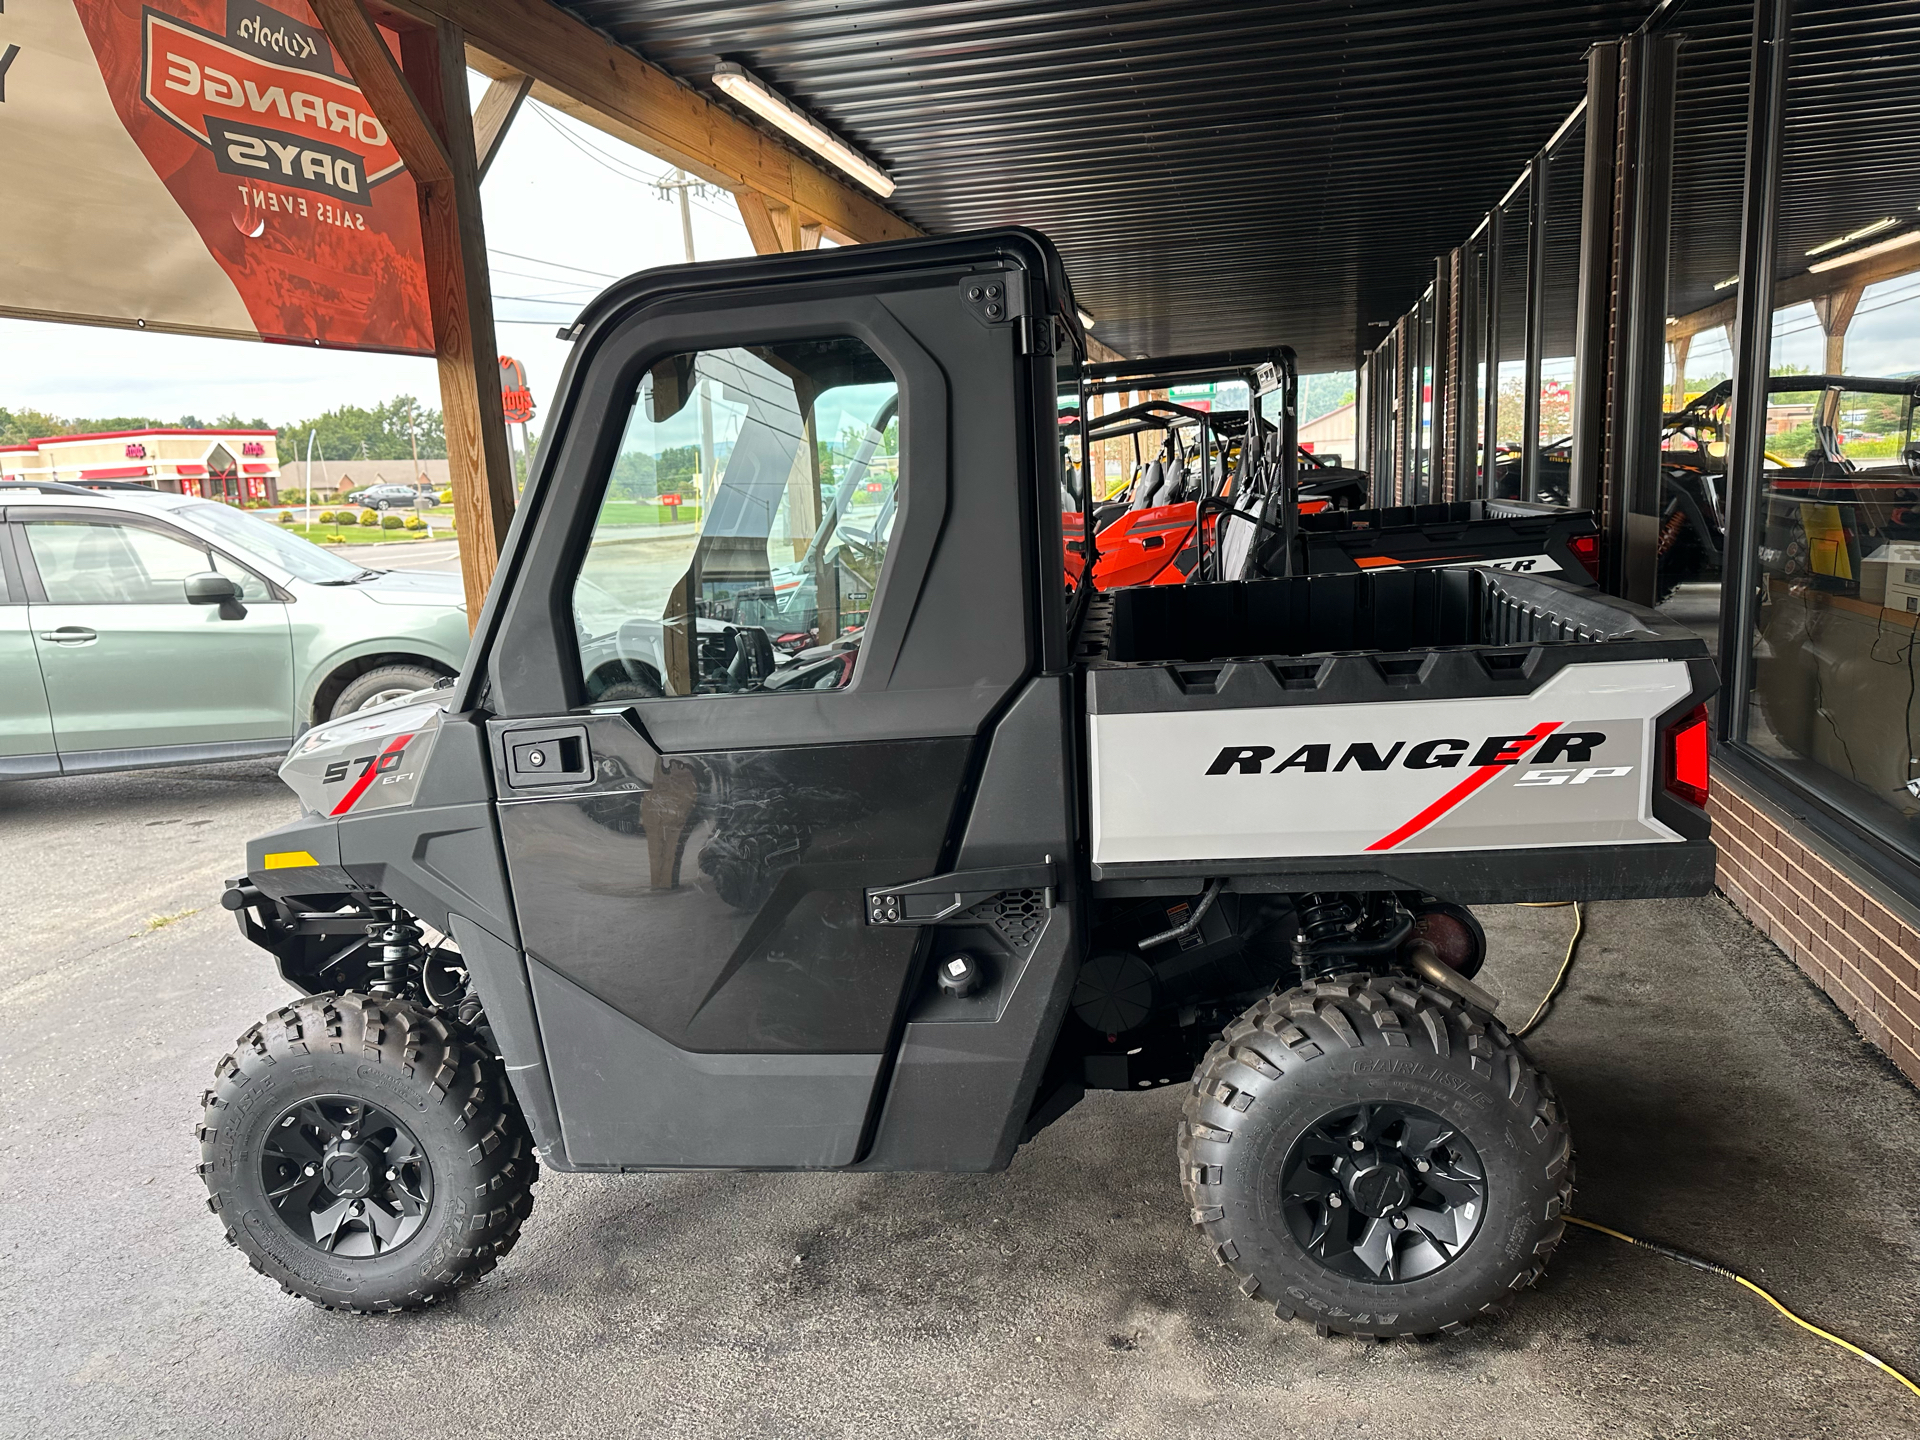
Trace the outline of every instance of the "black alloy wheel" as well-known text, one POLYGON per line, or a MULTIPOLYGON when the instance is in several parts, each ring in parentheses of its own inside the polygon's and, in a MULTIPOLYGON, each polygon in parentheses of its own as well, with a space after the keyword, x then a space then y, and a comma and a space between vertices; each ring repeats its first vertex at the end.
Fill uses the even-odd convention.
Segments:
POLYGON ((1456 1258, 1476 1234, 1488 1208, 1485 1170, 1471 1144, 1443 1119, 1417 1105, 1359 1104, 1336 1110, 1309 1126, 1293 1144, 1282 1171, 1281 1205, 1291 1232, 1306 1254, 1339 1276, 1378 1283, 1406 1282, 1436 1272, 1456 1258))
POLYGON ((276 1215, 300 1240, 323 1252, 353 1258, 377 1257, 409 1242, 425 1223, 433 1201, 433 1170, 418 1140, 400 1120, 380 1106, 334 1094, 302 1100, 276 1119, 260 1151, 261 1185, 276 1215))

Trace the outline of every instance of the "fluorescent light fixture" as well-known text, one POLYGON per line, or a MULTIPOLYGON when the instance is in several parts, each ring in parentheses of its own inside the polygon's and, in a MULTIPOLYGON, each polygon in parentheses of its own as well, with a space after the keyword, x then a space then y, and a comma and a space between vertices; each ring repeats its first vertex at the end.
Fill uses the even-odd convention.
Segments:
POLYGON ((1089 330, 1094 327, 1097 322, 1093 316, 1083 309, 1077 309, 1078 318, 1083 328, 1089 330))
POLYGON ((1810 272, 1822 272, 1846 266, 1867 258, 1907 246, 1920 240, 1920 229, 1891 237, 1858 250, 1817 262, 1809 267, 1810 272))
POLYGON ((802 145, 846 171, 882 197, 890 196, 896 185, 890 177, 811 116, 796 107, 740 65, 727 63, 716 66, 712 81, 731 98, 798 141, 802 145))
POLYGON ((1736 274, 1728 277, 1721 281, 1716 283, 1713 287, 1715 291, 1719 291, 1738 285, 1740 277, 1736 274))
POLYGON ((1849 233, 1829 240, 1808 249, 1804 253, 1809 258, 1853 243, 1896 226, 1900 223, 1895 217, 1886 217, 1849 233))

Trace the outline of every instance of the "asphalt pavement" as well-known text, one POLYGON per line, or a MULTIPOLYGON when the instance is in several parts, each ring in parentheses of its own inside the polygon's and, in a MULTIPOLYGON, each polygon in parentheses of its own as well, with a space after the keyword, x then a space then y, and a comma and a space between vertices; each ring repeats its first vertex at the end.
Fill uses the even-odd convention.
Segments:
MULTIPOLYGON (((294 812, 265 764, 0 785, 0 1214, 0 1435, 43 1437, 673 1437, 1116 1436, 1902 1437, 1920 1432, 1920 1403, 1857 1360, 1819 1343, 1725 1280, 1577 1231, 1505 1323, 1434 1344, 1323 1339, 1241 1298, 1186 1223, 1171 1151, 1179 1090, 1092 1096, 991 1176, 771 1175, 543 1176, 522 1242, 495 1273, 435 1312, 383 1319, 336 1316, 279 1293, 224 1243, 193 1170, 198 1096, 235 1036, 289 993, 217 903, 247 837, 294 812)), ((1578 1213, 1731 1263, 1819 1321, 1912 1371, 1920 1366, 1920 1099, 1785 959, 1719 900, 1594 905, 1568 992, 1532 1044, 1568 1106, 1579 1151, 1578 1213)), ((1485 910, 1495 950, 1483 979, 1516 1018, 1530 1010, 1560 961, 1570 911, 1485 910)))

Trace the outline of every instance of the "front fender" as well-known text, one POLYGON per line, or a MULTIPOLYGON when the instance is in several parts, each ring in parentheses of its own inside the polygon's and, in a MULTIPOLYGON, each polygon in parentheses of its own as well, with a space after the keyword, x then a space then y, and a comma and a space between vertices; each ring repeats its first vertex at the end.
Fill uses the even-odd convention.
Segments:
POLYGON ((305 638, 295 635, 297 673, 301 677, 296 698, 296 724, 299 729, 326 717, 314 717, 314 703, 321 686, 344 665, 377 656, 401 656, 427 662, 451 674, 458 674, 465 663, 469 636, 464 612, 449 609, 451 624, 430 610, 433 623, 407 629, 390 624, 380 633, 356 636, 343 642, 337 634, 324 632, 305 638))

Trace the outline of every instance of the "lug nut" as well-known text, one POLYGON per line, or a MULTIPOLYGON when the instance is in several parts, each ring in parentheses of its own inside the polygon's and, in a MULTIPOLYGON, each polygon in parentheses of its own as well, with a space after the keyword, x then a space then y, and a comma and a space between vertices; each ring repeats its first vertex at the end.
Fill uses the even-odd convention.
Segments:
POLYGON ((390 1181, 396 1179, 397 1172, 393 1169, 388 1169, 385 1174, 385 1178, 390 1181))
POLYGON ((1424 1159, 1418 1159, 1414 1162, 1415 1168, 1418 1172, 1425 1173, 1431 1169, 1430 1162, 1424 1159))
POLYGON ((1364 1140, 1355 1139, 1351 1141, 1351 1149, 1356 1152, 1362 1151, 1366 1148, 1364 1140))
POLYGON ((1391 1219, 1391 1224, 1394 1229, 1399 1230, 1403 1230, 1407 1227, 1409 1222, 1405 1216, 1400 1214, 1395 1214, 1391 1219))
POLYGON ((316 1174, 316 1166, 310 1164, 305 1167, 305 1175, 310 1177, 316 1174))
POLYGON ((1342 1206, 1342 1198, 1338 1195, 1333 1195, 1328 1198, 1327 1204, 1329 1208, 1336 1209, 1342 1206))
POLYGON ((339 1133, 342 1140, 352 1139, 354 1131, 350 1128, 346 1128, 339 1133))

